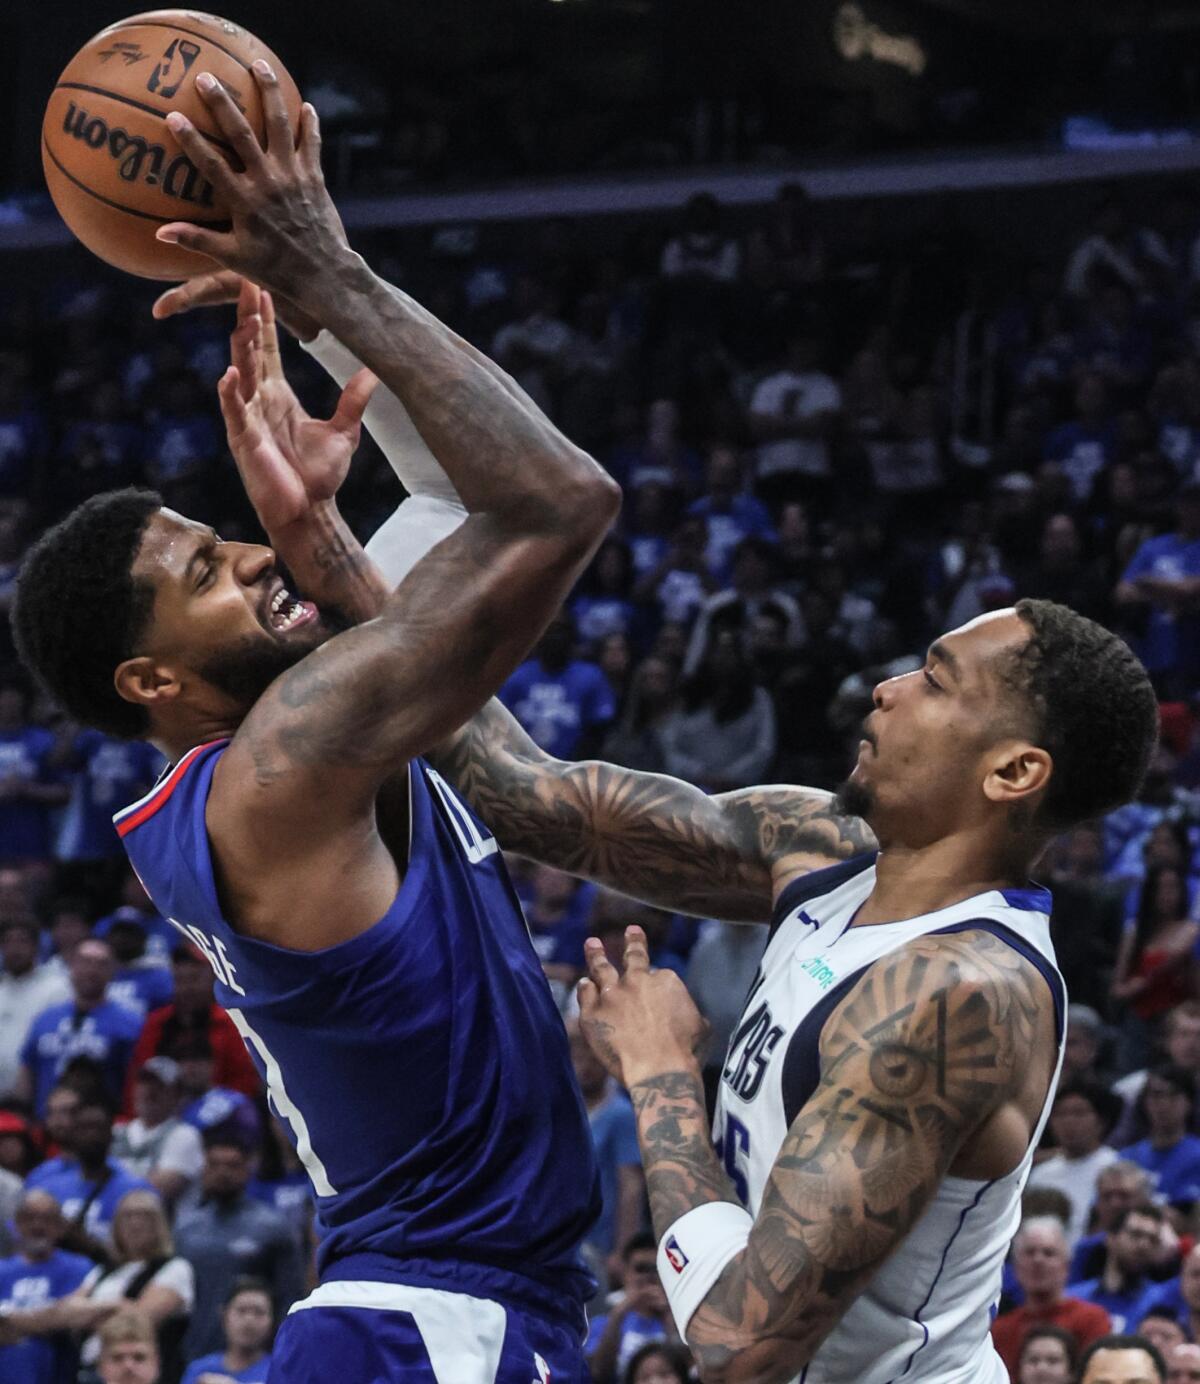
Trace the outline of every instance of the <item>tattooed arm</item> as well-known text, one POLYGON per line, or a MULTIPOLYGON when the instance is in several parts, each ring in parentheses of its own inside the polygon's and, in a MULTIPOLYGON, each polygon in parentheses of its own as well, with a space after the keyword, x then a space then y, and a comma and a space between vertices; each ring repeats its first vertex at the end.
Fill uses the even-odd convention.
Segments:
MULTIPOLYGON (((818 1087, 790 1127, 767 1182, 746 1247, 728 1263, 684 1331, 707 1384, 769 1383, 791 1379, 805 1364, 926 1209, 943 1177, 987 1124, 989 1156, 1015 1168, 1023 1156, 1050 1079, 1049 1058, 1049 996, 1043 979, 1026 960, 985 932, 916 940, 874 964, 826 1022, 821 1041, 818 1087)), ((605 975, 593 952, 588 968, 598 988, 581 996, 585 1032, 610 1069, 622 1072, 634 1103, 655 1230, 659 1238, 685 1213, 708 1202, 736 1200, 709 1138, 700 1072, 686 1045, 667 1033, 686 1033, 688 1025, 667 973, 630 974, 618 980, 605 975)))
POLYGON ((790 786, 755 787, 711 797, 691 785, 666 776, 629 770, 604 762, 562 762, 541 751, 502 704, 493 700, 463 729, 429 755, 431 763, 460 790, 504 847, 653 904, 699 915, 764 922, 770 915, 774 895, 795 877, 874 848, 874 837, 863 821, 838 813, 828 792, 790 786))

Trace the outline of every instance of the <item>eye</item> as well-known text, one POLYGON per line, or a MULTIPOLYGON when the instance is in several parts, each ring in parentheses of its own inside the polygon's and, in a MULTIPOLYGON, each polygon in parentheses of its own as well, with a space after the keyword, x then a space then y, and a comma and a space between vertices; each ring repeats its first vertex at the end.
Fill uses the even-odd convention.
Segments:
POLYGON ((196 586, 195 590, 200 591, 205 589, 212 584, 216 574, 216 566, 210 562, 206 566, 196 586))
POLYGON ((926 683, 932 690, 939 692, 943 690, 938 682, 934 678, 928 668, 923 668, 923 676, 926 683))

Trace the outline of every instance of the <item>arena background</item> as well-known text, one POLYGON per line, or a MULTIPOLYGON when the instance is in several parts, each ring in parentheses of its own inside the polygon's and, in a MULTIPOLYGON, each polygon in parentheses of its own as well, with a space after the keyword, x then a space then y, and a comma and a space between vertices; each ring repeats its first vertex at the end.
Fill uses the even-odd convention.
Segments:
MULTIPOLYGON (((1027 594, 1064 600, 1124 633, 1148 664, 1163 702, 1163 742, 1141 800, 1055 843, 1041 873, 1056 891, 1055 938, 1074 1003, 1066 1079, 1030 1195, 1068 1227, 1049 1291, 1013 1263, 1003 1308, 1062 1323, 1082 1342, 1104 1325, 1132 1328, 1157 1305, 1164 1340, 1200 1329, 1200 1251, 1191 1256, 1200 1188, 1200 740, 1200 10, 1191 4, 1050 0, 530 0, 280 5, 246 0, 228 13, 276 49, 323 117, 326 173, 357 249, 510 371, 626 488, 621 524, 541 649, 503 694, 537 740, 568 758, 596 754, 721 788, 774 779, 834 786, 877 678, 912 668, 937 632, 1027 594), (1133 1203, 1151 1207, 1141 1252, 1119 1230, 1133 1203)), ((175 1278, 191 1318, 164 1380, 222 1344, 218 1307, 236 1274, 253 1268, 282 1310, 312 1273, 308 1195, 196 959, 179 950, 127 871, 107 818, 155 776, 156 756, 68 726, 22 677, 5 626, 0 639, 0 1238, 0 1304, 25 1292, 13 1211, 27 1176, 74 1141, 71 1091, 113 1099, 125 1118, 159 1095, 174 1121, 175 1278), (256 1247, 244 1258, 215 1252, 200 1134, 220 1125, 246 1149, 231 1205, 256 1247), (90 1057, 38 1040, 45 1007, 105 992, 102 1029, 90 1057)), ((214 386, 226 360, 227 314, 151 322, 155 286, 114 273, 73 243, 43 192, 38 147, 42 110, 57 73, 86 37, 128 9, 73 0, 8 0, 0 19, 0 604, 8 608, 22 551, 42 529, 90 492, 142 482, 231 538, 256 533, 221 434, 214 386)), ((557 874, 512 861, 534 939, 565 1012, 586 936, 643 921, 659 964, 679 968, 717 1031, 710 1080, 762 944, 757 932, 637 909, 557 874)), ((606 1178, 607 1208, 588 1251, 606 1286, 596 1305, 595 1380, 645 1384, 633 1352, 665 1331, 662 1300, 621 1246, 647 1223, 628 1106, 579 1053, 606 1178)), ((400 498, 392 472, 365 441, 343 505, 364 537, 400 498)), ((42 1338, 0 1347, 0 1378, 51 1384, 62 1361, 42 1338)), ((66 1241, 94 1255, 109 1232, 116 1196, 105 1194, 66 1241)), ((289 346, 288 365, 313 410, 330 407, 331 389, 310 361, 289 346)), ((120 1168, 152 1169, 118 1125, 120 1168)))

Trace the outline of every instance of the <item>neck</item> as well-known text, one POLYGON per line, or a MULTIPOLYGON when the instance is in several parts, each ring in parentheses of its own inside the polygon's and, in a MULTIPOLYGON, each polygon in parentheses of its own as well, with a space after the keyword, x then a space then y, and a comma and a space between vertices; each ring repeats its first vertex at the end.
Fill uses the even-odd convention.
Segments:
POLYGON ((1184 1136, 1185 1131, 1182 1127, 1176 1130, 1151 1132, 1150 1137, 1151 1146, 1158 1151, 1174 1147, 1184 1136))
POLYGON ((1043 1312, 1047 1311, 1060 1301, 1061 1295, 1057 1290, 1045 1290, 1035 1292, 1027 1291, 1026 1296, 1027 1305, 1036 1311, 1043 1312))
POLYGON ((82 997, 76 994, 75 999, 75 1006, 77 1011, 84 1014, 89 1014, 101 1005, 104 1001, 105 997, 104 993, 94 997, 82 997))
POLYGON ((607 1099, 609 1092, 608 1082, 606 1082, 589 1092, 584 1092, 585 1106, 590 1111, 596 1109, 607 1099))
POLYGON ((1023 887, 1028 880, 1023 864, 999 859, 996 850, 984 848, 978 840, 967 836, 953 836, 919 847, 891 843, 881 850, 877 859, 875 884, 854 922, 858 926, 913 918, 942 909, 987 891, 1023 887))
POLYGON ((108 1156, 107 1151, 96 1157, 79 1157, 80 1168, 87 1180, 96 1181, 102 1176, 107 1167, 108 1156))
POLYGON ((1109 1292, 1121 1292, 1125 1290, 1126 1286, 1134 1276, 1123 1271, 1110 1254, 1106 1259, 1104 1268, 1101 1277, 1102 1286, 1109 1292))
POLYGON ((230 1345, 225 1353, 224 1366, 232 1371, 239 1371, 248 1368, 262 1359, 265 1352, 260 1349, 255 1349, 230 1345))

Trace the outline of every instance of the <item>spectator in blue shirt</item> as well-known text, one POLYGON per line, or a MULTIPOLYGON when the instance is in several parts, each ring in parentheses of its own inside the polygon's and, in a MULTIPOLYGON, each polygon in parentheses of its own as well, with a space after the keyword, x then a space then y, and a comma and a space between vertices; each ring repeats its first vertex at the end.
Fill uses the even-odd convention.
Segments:
POLYGON ((502 687, 498 696, 539 746, 549 754, 560 759, 584 758, 597 747, 616 710, 612 690, 601 669, 592 662, 571 658, 575 631, 565 610, 558 615, 545 634, 534 657, 519 667, 502 687))
POLYGON ((1111 414, 1105 384, 1098 374, 1088 374, 1080 381, 1075 394, 1076 417, 1052 430, 1045 441, 1045 459, 1059 464, 1070 485, 1073 499, 1080 504, 1088 501, 1096 475, 1111 462, 1116 451, 1119 437, 1116 423, 1111 414))
POLYGON ((0 682, 0 863, 43 859, 51 854, 51 810, 67 800, 69 790, 54 767, 55 738, 50 731, 27 722, 28 699, 24 686, 9 679, 0 682))
POLYGON ((631 597, 633 581, 633 567, 629 545, 618 537, 610 535, 602 544, 579 585, 578 594, 571 601, 570 610, 581 640, 594 651, 608 635, 616 633, 630 635, 637 612, 631 597))
POLYGON ((598 1269, 603 1265, 611 1282, 623 1273, 623 1261, 616 1248, 624 1245, 642 1228, 645 1212, 645 1183, 636 1131, 636 1122, 628 1096, 607 1073, 583 1037, 576 1019, 567 1022, 573 1067, 586 1106, 601 1180, 602 1211, 584 1243, 598 1269))
POLYGON ((80 1249, 94 1259, 107 1259, 107 1244, 118 1205, 127 1193, 137 1190, 154 1190, 148 1182, 127 1172, 110 1154, 113 1131, 112 1110, 97 1100, 84 1098, 72 1121, 72 1150, 76 1161, 60 1163, 50 1171, 35 1169, 27 1180, 27 1186, 47 1192, 58 1202, 68 1223, 66 1243, 80 1249))
POLYGON ((668 1341, 678 1343, 680 1338, 657 1272, 657 1243, 652 1232, 644 1231, 630 1238, 622 1247, 623 1295, 609 1310, 591 1320, 585 1350, 594 1384, 618 1384, 624 1377, 630 1361, 642 1347, 652 1342, 668 1341))
POLYGON ((1125 1211, 1107 1237, 1105 1264, 1098 1277, 1071 1285, 1067 1290, 1071 1295, 1097 1304, 1109 1313, 1114 1333, 1132 1330, 1149 1306, 1147 1296, 1156 1288, 1147 1276, 1158 1252, 1165 1213, 1160 1206, 1147 1202, 1125 1211))
POLYGON ((221 1319, 226 1344, 225 1349, 196 1359, 188 1366, 181 1384, 215 1384, 215 1380, 231 1380, 238 1384, 263 1384, 267 1380, 270 1363, 269 1347, 273 1329, 273 1308, 271 1288, 264 1280, 244 1276, 234 1282, 225 1300, 221 1319))
POLYGON ((90 937, 77 945, 68 965, 74 999, 66 1003, 49 1007, 34 1019, 21 1053, 21 1069, 15 1089, 20 1098, 31 1102, 39 1118, 43 1115, 49 1093, 72 1059, 85 1056, 98 1065, 111 1100, 115 1104, 121 1101, 126 1071, 141 1028, 141 1019, 127 1007, 106 998, 107 988, 115 973, 113 951, 106 941, 90 937))
POLYGON ((1179 490, 1175 531, 1146 540, 1136 551, 1116 588, 1114 600, 1120 609, 1146 618, 1144 628, 1131 642, 1162 694, 1186 694, 1200 675, 1200 478, 1192 478, 1179 490))
POLYGON ((1195 1076, 1183 1067, 1168 1063, 1152 1069, 1148 1075, 1140 1100, 1150 1132, 1148 1137, 1125 1150, 1123 1156, 1147 1170, 1154 1182, 1156 1196, 1173 1205, 1189 1205, 1200 1199, 1200 1138, 1187 1133, 1196 1098, 1195 1076))
POLYGON ((172 973, 170 969, 147 954, 151 919, 134 909, 122 909, 111 918, 106 938, 113 951, 116 965, 113 978, 107 989, 107 998, 126 1007, 142 1021, 150 1011, 172 1002, 174 993, 172 973))
MULTIPOLYGON (((16 1254, 0 1261, 0 1308, 4 1311, 39 1309, 66 1296, 76 1290, 93 1267, 91 1259, 58 1247, 65 1229, 61 1208, 53 1196, 40 1189, 25 1192, 15 1214, 16 1254)), ((60 1384, 68 1378, 73 1352, 68 1342, 62 1339, 32 1337, 0 1345, 0 1379, 15 1384, 60 1384)), ((0 1316, 0 1342, 3 1338, 2 1316, 0 1316)))
POLYGON ((774 541, 776 535, 766 505, 743 488, 741 463, 736 451, 726 446, 717 446, 709 453, 706 492, 689 506, 688 513, 705 519, 707 531, 706 557, 711 574, 723 583, 728 583, 732 575, 732 553, 744 538, 753 537, 774 541))
POLYGON ((124 852, 112 822, 113 814, 148 792, 164 765, 163 755, 146 742, 117 740, 93 729, 81 729, 69 735, 59 766, 72 774, 70 797, 59 826, 56 856, 64 862, 87 862, 124 860, 124 852))

